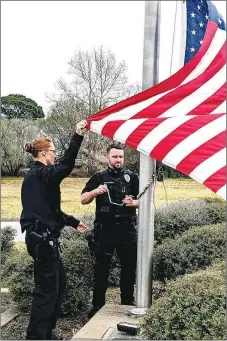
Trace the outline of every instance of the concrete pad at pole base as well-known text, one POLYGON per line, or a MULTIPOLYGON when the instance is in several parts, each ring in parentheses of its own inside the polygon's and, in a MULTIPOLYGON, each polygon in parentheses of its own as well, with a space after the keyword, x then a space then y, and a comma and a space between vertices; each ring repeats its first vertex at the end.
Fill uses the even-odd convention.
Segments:
POLYGON ((8 323, 18 316, 20 313, 14 308, 9 308, 9 309, 2 313, 1 314, 1 327, 5 326, 8 323))
MULTIPOLYGON (((85 339, 94 339, 98 340, 105 339, 110 339, 114 334, 114 339, 118 338, 117 324, 121 322, 126 322, 139 324, 139 318, 129 316, 129 312, 132 310, 133 306, 121 305, 110 304, 106 304, 75 334, 73 336, 72 340, 85 339)), ((123 335, 125 334, 125 339, 136 339, 132 336, 128 337, 128 334, 124 333, 120 333, 121 337, 119 339, 123 340, 123 335)))

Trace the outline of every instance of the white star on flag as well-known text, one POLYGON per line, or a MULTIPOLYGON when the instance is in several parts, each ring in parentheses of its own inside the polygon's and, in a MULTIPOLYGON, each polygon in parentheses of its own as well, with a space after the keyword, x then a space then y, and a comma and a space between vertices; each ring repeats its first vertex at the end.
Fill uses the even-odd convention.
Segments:
POLYGON ((199 5, 197 7, 199 11, 201 8, 201 6, 199 5))
POLYGON ((191 17, 195 18, 196 13, 195 15, 195 13, 191 13, 191 17))
POLYGON ((190 52, 195 52, 195 48, 193 47, 189 49, 192 51, 190 52))
POLYGON ((208 20, 209 16, 210 15, 206 14, 205 18, 208 20))
POLYGON ((218 20, 219 24, 222 24, 222 20, 219 18, 218 20))
POLYGON ((203 40, 200 40, 200 46, 203 42, 203 40))
POLYGON ((190 32, 193 34, 191 35, 196 35, 196 31, 194 30, 190 32))
POLYGON ((203 22, 200 22, 199 25, 201 28, 204 26, 203 22))

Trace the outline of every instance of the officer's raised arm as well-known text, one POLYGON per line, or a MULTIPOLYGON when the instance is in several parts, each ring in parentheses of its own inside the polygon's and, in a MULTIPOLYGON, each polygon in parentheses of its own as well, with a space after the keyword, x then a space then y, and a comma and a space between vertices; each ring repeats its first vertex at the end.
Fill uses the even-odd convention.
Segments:
POLYGON ((83 140, 83 134, 86 130, 87 122, 83 120, 76 124, 75 132, 72 137, 70 141, 68 149, 65 151, 63 156, 58 162, 43 169, 41 173, 45 178, 53 179, 60 182, 71 173, 75 164, 75 160, 76 158, 82 142, 83 140))
POLYGON ((46 181, 55 181, 59 183, 66 177, 70 174, 73 169, 77 155, 83 140, 83 134, 86 129, 87 123, 85 120, 83 120, 76 124, 75 132, 71 138, 68 149, 65 150, 63 157, 60 158, 56 164, 54 161, 55 151, 55 147, 53 143, 50 139, 42 138, 38 138, 34 139, 31 143, 26 143, 25 148, 26 151, 31 153, 35 161, 40 163, 40 167, 37 167, 37 171, 39 172, 39 176, 46 181))

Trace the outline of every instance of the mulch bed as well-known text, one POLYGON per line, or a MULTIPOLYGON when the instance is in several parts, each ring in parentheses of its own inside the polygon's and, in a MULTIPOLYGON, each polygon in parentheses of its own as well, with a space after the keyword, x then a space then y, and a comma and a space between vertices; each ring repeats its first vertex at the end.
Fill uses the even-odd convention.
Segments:
MULTIPOLYGON (((5 326, 1 328, 1 340, 23 340, 25 339, 27 327, 29 322, 29 314, 20 314, 17 318, 10 322, 5 326)), ((88 320, 84 313, 79 319, 74 317, 60 318, 58 320, 55 332, 63 337, 64 340, 70 340, 74 334, 86 324, 88 320)), ((106 299, 106 303, 120 304, 120 288, 109 288, 107 292, 106 299)), ((7 310, 10 306, 9 294, 1 294, 2 303, 4 304, 2 308, 7 307, 7 310)), ((162 285, 155 287, 155 296, 159 296, 163 289, 162 285)))
MULTIPOLYGON (((1 328, 1 339, 4 340, 25 340, 27 327, 29 322, 29 318, 30 318, 29 314, 22 314, 10 322, 5 326, 1 328)), ((69 340, 73 337, 73 332, 75 332, 81 328, 86 322, 85 318, 82 317, 79 321, 72 317, 70 318, 59 318, 55 331, 56 334, 61 335, 64 339, 65 340, 69 340)))
MULTIPOLYGON (((25 313, 20 315, 5 326, 1 328, 1 340, 24 340, 25 338, 30 315, 25 313)), ((88 318, 83 314, 79 319, 72 317, 59 318, 56 326, 55 333, 62 336, 64 340, 70 340, 74 334, 80 329, 88 322, 88 318)), ((120 293, 119 288, 110 288, 107 293, 107 300, 106 298, 107 303, 114 303, 119 304, 120 300, 120 293)), ((7 309, 11 306, 8 304, 7 309)), ((5 296, 7 295, 5 294, 0 295, 5 296)), ((4 300, 6 301, 6 299, 4 296, 4 300)), ((9 294, 8 297, 9 299, 9 294)))

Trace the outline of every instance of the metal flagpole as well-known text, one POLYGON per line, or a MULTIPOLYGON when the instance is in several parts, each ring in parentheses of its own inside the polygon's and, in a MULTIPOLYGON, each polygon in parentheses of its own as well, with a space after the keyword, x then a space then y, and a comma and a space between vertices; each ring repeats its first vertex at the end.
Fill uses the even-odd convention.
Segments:
MULTIPOLYGON (((136 308, 132 309, 131 313, 135 315, 140 315, 144 314, 151 304, 152 298, 152 262, 154 243, 154 197, 155 183, 154 181, 150 187, 141 198, 139 204, 139 219, 138 236, 137 259, 137 272, 136 295, 136 308)), ((144 90, 158 83, 158 73, 159 43, 160 7, 160 1, 145 1, 144 43, 143 64, 143 90, 144 90)), ((155 173, 156 161, 141 153, 140 158, 139 183, 140 191, 144 189, 144 188, 155 173)))
POLYGON ((187 22, 187 5, 185 0, 184 0, 180 2, 180 12, 181 24, 181 28, 180 33, 181 31, 180 41, 181 49, 181 53, 179 57, 179 69, 184 66, 184 62, 186 46, 186 40, 187 22))
POLYGON ((171 62, 170 69, 170 76, 172 75, 184 66, 185 49, 186 45, 186 24, 187 20, 186 15, 186 1, 176 1, 175 21, 174 24, 174 32, 172 46, 171 62))

